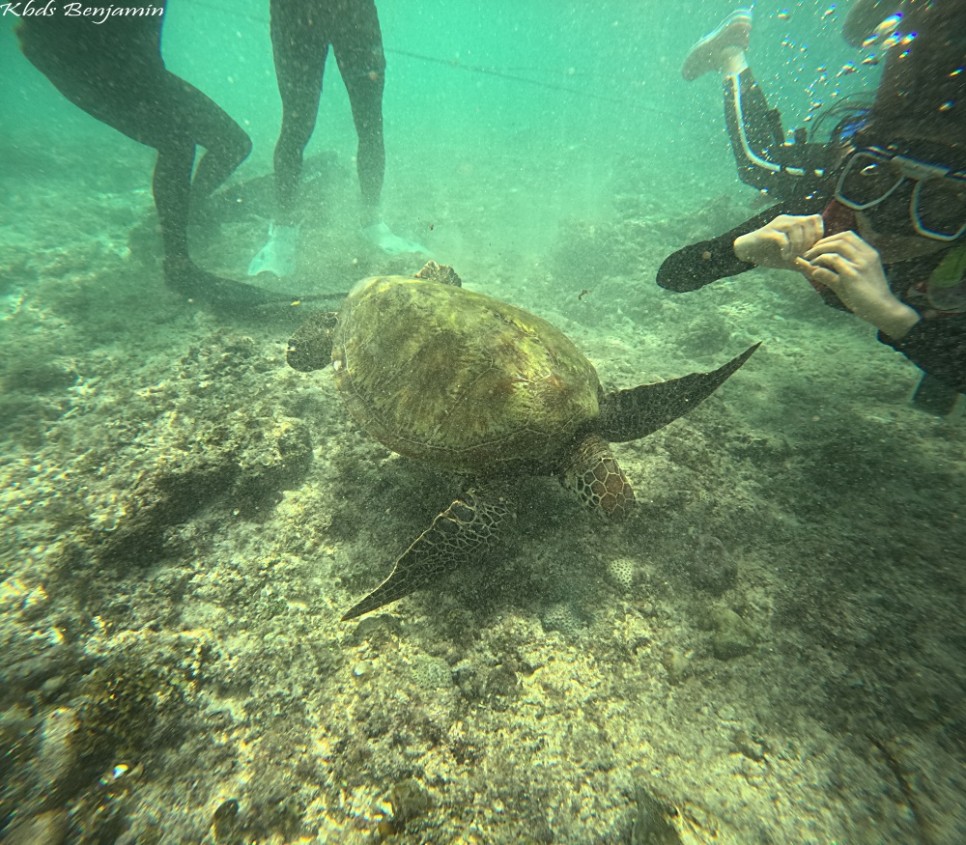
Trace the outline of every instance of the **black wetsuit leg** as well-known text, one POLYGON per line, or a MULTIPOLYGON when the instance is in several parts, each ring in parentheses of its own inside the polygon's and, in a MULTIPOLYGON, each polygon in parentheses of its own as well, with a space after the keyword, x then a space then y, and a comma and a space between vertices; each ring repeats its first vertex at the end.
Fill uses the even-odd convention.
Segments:
POLYGON ((324 69, 331 38, 330 30, 331 18, 328 0, 271 0, 271 35, 277 82, 282 104, 282 125, 274 153, 275 186, 279 221, 286 225, 293 225, 304 150, 310 139, 316 123, 323 82, 324 69))
POLYGON ((67 99, 102 122, 138 142, 158 150, 159 157, 154 179, 155 198, 166 239, 178 254, 186 254, 188 211, 195 147, 200 145, 205 151, 194 177, 194 192, 200 197, 207 196, 226 180, 251 151, 251 142, 244 130, 220 107, 198 89, 166 69, 160 51, 160 18, 125 18, 123 27, 112 21, 99 29, 83 19, 63 18, 55 25, 35 24, 33 18, 21 28, 21 41, 26 57, 41 70, 67 99))
POLYGON ((740 179, 747 184, 772 195, 778 200, 814 196, 829 189, 826 164, 827 148, 825 144, 797 141, 791 144, 786 143, 780 117, 777 111, 770 108, 750 69, 745 69, 736 77, 732 75, 726 76, 723 83, 725 120, 740 179))
POLYGON ((271 31, 277 79, 283 107, 282 129, 275 149, 274 164, 279 221, 285 224, 293 224, 304 150, 315 128, 323 84, 325 61, 331 45, 348 94, 358 139, 357 166, 364 207, 373 213, 378 205, 384 179, 385 161, 382 114, 382 102, 385 62, 378 16, 373 0, 271 0, 271 31))
POLYGON ((358 141, 357 154, 357 166, 363 206, 367 218, 364 225, 376 222, 385 173, 385 154, 382 107, 385 72, 385 59, 379 22, 374 0, 356 0, 341 16, 333 32, 333 49, 349 98, 358 141))
POLYGON ((213 101, 193 86, 166 70, 163 76, 152 81, 150 106, 163 118, 146 123, 138 122, 136 139, 156 148, 159 152, 153 180, 154 195, 165 243, 165 254, 168 259, 186 259, 188 255, 188 223, 191 201, 204 199, 221 185, 250 153, 251 142, 244 130, 213 101), (200 145, 205 151, 191 179, 196 151, 200 145))
POLYGON ((213 101, 189 83, 167 70, 160 53, 161 18, 124 17, 99 27, 89 19, 59 16, 26 19, 18 30, 24 54, 67 99, 97 119, 129 137, 159 151, 152 184, 164 245, 166 282, 189 295, 260 300, 262 296, 255 289, 205 273, 190 261, 188 245, 188 223, 192 192, 202 198, 218 188, 251 151, 251 142, 244 130, 213 101), (192 170, 197 145, 206 150, 192 184, 192 170))

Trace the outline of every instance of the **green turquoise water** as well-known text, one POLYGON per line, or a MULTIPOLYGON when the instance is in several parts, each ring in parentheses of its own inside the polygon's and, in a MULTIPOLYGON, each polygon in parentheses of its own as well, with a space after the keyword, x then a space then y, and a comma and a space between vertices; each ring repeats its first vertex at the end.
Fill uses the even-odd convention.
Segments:
MULTIPOLYGON (((70 106, 18 52, 9 13, 0 28, 0 836, 11 843, 636 843, 949 843, 966 842, 964 567, 966 471, 962 414, 934 418, 909 404, 920 373, 856 319, 823 306, 801 278, 761 269, 678 296, 653 283, 658 266, 674 249, 725 230, 760 210, 759 198, 736 178, 714 75, 685 84, 679 68, 690 45, 730 10, 718 2, 449 2, 386 0, 378 4, 387 57, 385 222, 459 272, 465 286, 533 311, 562 329, 595 365, 607 390, 713 370, 757 340, 764 346, 700 408, 643 440, 613 447, 639 503, 626 521, 608 524, 588 513, 552 478, 512 479, 512 515, 481 559, 374 614, 343 624, 339 616, 381 581, 397 559, 466 486, 463 478, 391 454, 348 418, 330 372, 299 373, 285 365, 286 344, 310 303, 232 316, 166 289, 150 179, 155 155, 70 106)), ((253 137, 253 155, 191 223, 194 257, 209 270, 241 280, 272 219, 271 162, 280 116, 264 2, 171 2, 162 45, 168 67, 216 99, 253 137)), ((280 289, 337 294, 369 274, 415 274, 425 256, 384 256, 359 239, 354 132, 344 87, 330 58, 318 124, 308 151, 297 272, 280 289)), ((757 4, 750 56, 760 83, 791 129, 850 94, 874 89, 879 70, 838 36, 846 4, 757 4)))

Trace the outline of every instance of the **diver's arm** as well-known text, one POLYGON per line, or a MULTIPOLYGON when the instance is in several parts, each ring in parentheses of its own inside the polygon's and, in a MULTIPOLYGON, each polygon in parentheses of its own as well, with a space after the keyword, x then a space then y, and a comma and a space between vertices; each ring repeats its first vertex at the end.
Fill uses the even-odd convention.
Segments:
POLYGON ((734 243, 737 238, 763 227, 779 215, 786 214, 805 215, 820 212, 825 200, 811 201, 797 199, 777 204, 718 237, 690 245, 670 255, 659 268, 656 279, 659 286, 673 291, 682 292, 695 290, 722 278, 739 274, 753 268, 756 264, 739 259, 735 253, 734 243))
POLYGON ((725 277, 739 274, 754 267, 751 263, 740 261, 734 254, 732 232, 714 239, 695 243, 672 254, 664 261, 658 271, 656 279, 658 285, 666 289, 678 292, 692 291, 725 277))
POLYGON ((940 316, 929 318, 921 318, 900 339, 895 339, 880 330, 878 338, 881 342, 899 351, 926 373, 933 376, 960 392, 966 392, 966 314, 953 316, 940 316))

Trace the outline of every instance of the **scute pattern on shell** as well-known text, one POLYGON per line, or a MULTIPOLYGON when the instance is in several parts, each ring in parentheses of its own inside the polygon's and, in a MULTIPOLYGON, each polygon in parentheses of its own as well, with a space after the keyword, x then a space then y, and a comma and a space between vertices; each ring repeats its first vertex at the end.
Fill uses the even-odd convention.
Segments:
POLYGON ((399 453, 455 469, 477 472, 519 469, 534 472, 553 472, 577 430, 598 417, 599 381, 594 367, 564 334, 547 322, 521 309, 462 288, 406 277, 389 276, 366 279, 353 289, 341 310, 333 350, 337 384, 352 415, 372 436, 399 453))

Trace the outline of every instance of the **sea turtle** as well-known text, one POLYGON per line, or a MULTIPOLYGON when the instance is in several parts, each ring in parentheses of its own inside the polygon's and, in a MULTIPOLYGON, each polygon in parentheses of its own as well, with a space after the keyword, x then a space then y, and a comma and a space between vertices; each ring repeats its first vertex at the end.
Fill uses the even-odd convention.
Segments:
POLYGON ((633 491, 607 444, 642 438, 694 408, 740 367, 756 349, 754 345, 717 370, 620 391, 604 392, 593 365, 561 331, 539 316, 464 287, 453 269, 430 262, 415 277, 377 276, 362 280, 351 290, 338 313, 316 312, 289 340, 287 363, 305 372, 332 365, 338 389, 352 417, 376 439, 395 452, 473 477, 476 482, 450 504, 396 561, 389 577, 342 616, 346 621, 436 583, 440 576, 483 552, 508 509, 504 497, 491 494, 522 475, 554 475, 587 505, 606 517, 621 517, 635 501, 633 491))

